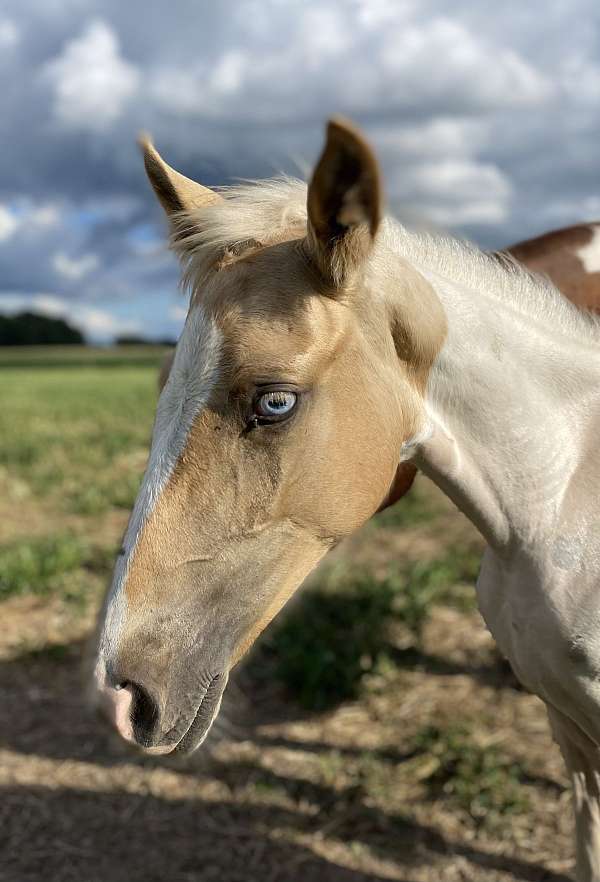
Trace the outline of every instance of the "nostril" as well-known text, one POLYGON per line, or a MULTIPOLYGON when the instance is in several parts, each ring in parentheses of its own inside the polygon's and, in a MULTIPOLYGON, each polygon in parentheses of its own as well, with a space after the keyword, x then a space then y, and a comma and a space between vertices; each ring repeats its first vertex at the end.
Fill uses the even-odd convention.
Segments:
POLYGON ((133 694, 126 683, 110 684, 106 680, 99 686, 100 706, 105 714, 125 740, 132 741, 134 736, 131 714, 133 699, 133 694))
POLYGON ((145 688, 134 682, 119 683, 119 689, 127 688, 132 694, 132 705, 130 715, 131 722, 135 739, 142 746, 150 746, 152 741, 152 735, 158 719, 158 708, 156 703, 145 688))

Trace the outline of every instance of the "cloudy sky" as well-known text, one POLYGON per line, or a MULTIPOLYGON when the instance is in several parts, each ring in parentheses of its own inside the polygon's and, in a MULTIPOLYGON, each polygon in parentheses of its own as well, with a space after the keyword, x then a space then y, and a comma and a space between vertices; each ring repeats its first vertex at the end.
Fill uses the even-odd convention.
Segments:
POLYGON ((28 307, 69 316, 94 340, 107 340, 117 333, 134 332, 157 338, 176 335, 184 313, 174 260, 164 247, 164 221, 145 180, 134 137, 141 128, 149 130, 166 159, 188 175, 211 185, 283 171, 304 175, 319 154, 325 117, 334 112, 347 114, 365 128, 384 164, 389 208, 401 216, 466 235, 485 246, 501 246, 554 227, 600 216, 600 4, 595 0, 469 0, 172 0, 152 3, 133 0, 1 0, 0 17, 0 312, 28 307))

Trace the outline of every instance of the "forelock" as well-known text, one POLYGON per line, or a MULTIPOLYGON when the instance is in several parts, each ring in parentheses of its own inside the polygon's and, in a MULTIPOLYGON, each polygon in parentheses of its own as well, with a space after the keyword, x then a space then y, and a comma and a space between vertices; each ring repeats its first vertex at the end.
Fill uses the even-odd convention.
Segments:
POLYGON ((178 254, 183 266, 182 284, 194 292, 211 271, 225 266, 251 251, 287 240, 303 238, 307 232, 306 183, 284 175, 263 181, 251 181, 219 190, 222 198, 197 209, 178 213, 172 219, 171 247, 178 254))

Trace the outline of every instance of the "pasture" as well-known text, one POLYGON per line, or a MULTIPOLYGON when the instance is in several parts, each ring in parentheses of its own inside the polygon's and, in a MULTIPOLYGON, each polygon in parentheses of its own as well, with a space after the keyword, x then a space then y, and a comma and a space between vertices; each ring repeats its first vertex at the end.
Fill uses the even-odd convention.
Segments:
POLYGON ((261 639, 230 685, 222 721, 206 746, 188 760, 142 758, 110 734, 88 709, 85 694, 85 649, 144 466, 155 401, 159 349, 88 350, 0 350, 0 696, 0 880, 64 882, 297 882, 512 880, 560 882, 571 872, 571 814, 561 758, 551 741, 542 702, 521 690, 497 652, 476 610, 473 587, 482 543, 470 525, 432 486, 420 478, 406 501, 378 516, 330 556, 261 639))

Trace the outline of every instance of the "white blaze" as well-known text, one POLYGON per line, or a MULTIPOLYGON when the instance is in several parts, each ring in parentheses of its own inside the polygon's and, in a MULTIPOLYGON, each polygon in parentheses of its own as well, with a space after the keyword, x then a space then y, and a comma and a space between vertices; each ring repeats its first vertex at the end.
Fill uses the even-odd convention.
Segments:
POLYGON ((200 304, 191 308, 178 344, 170 374, 158 401, 149 459, 140 490, 133 509, 123 543, 123 552, 117 560, 107 606, 100 651, 107 654, 114 645, 123 616, 126 602, 123 589, 129 566, 140 534, 168 481, 179 458, 184 450, 189 432, 196 418, 205 405, 217 380, 221 348, 222 335, 213 318, 207 314, 200 304))

